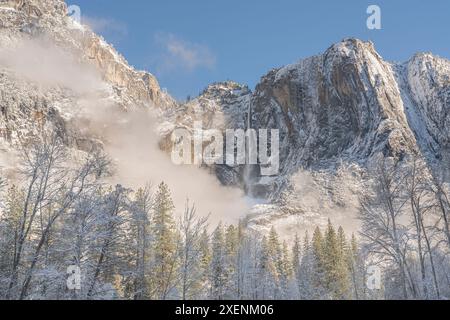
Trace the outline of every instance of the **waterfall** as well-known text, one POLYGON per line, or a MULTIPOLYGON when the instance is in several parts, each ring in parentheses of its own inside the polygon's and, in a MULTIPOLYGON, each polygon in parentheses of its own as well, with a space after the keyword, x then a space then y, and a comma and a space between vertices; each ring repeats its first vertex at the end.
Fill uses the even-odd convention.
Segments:
MULTIPOLYGON (((243 179, 244 189, 248 196, 252 197, 252 178, 251 180, 253 170, 252 165, 249 164, 249 157, 250 153, 249 146, 249 139, 246 134, 245 144, 246 160, 243 171, 243 179)), ((247 113, 247 121, 245 129, 247 133, 250 128, 251 130, 252 105, 252 101, 250 98, 247 113)))

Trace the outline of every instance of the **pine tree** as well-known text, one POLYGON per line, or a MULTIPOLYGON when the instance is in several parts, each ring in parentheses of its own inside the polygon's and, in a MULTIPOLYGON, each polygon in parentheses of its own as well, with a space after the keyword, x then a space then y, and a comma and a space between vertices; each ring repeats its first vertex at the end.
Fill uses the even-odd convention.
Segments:
POLYGON ((313 234, 311 243, 312 267, 313 271, 312 276, 312 280, 314 291, 313 299, 322 299, 326 298, 326 278, 325 280, 326 272, 325 249, 325 244, 322 233, 319 227, 316 227, 313 234))
POLYGON ((273 288, 273 278, 270 269, 273 268, 269 265, 271 264, 269 253, 269 247, 267 238, 264 235, 261 241, 261 246, 260 248, 258 265, 256 273, 260 276, 260 280, 257 284, 257 292, 256 299, 268 299, 269 295, 269 291, 272 292, 273 288))
POLYGON ((203 284, 203 297, 210 286, 209 279, 209 273, 211 261, 210 237, 205 226, 200 237, 199 243, 200 257, 201 280, 203 284))
POLYGON ((226 230, 225 236, 226 246, 226 251, 227 255, 232 256, 236 255, 238 244, 238 232, 237 228, 233 225, 229 225, 226 230))
POLYGON ((300 264, 299 269, 297 276, 298 289, 299 293, 299 298, 303 300, 315 299, 319 298, 319 296, 315 286, 316 280, 315 260, 312 246, 309 240, 308 231, 305 234, 303 245, 303 253, 300 264))
POLYGON ((279 271, 280 279, 280 286, 282 297, 283 299, 287 299, 289 296, 289 285, 291 281, 292 277, 293 270, 292 261, 290 257, 289 252, 288 245, 286 241, 283 241, 279 271))
POLYGON ((228 298, 236 299, 238 295, 238 286, 236 274, 237 266, 237 254, 239 246, 239 238, 238 229, 233 225, 229 225, 226 230, 225 237, 225 245, 226 249, 225 256, 225 267, 227 278, 226 289, 225 287, 227 299, 228 298))
POLYGON ((354 234, 352 234, 350 244, 347 249, 347 263, 351 280, 352 296, 353 294, 354 299, 358 300, 363 298, 364 294, 363 286, 365 286, 364 281, 364 270, 363 272, 364 267, 359 255, 359 250, 357 240, 354 234))
POLYGON ((292 264, 293 272, 298 279, 298 274, 300 266, 301 258, 300 241, 298 235, 299 234, 296 234, 294 239, 294 243, 292 249, 292 264))
POLYGON ((337 239, 338 241, 338 263, 336 267, 337 280, 338 284, 338 299, 349 299, 351 296, 350 289, 351 285, 350 274, 350 270, 348 266, 349 255, 349 247, 347 242, 345 233, 341 225, 338 229, 337 239))
POLYGON ((163 300, 168 298, 175 287, 175 282, 177 273, 178 261, 178 248, 177 233, 173 216, 174 207, 168 186, 163 182, 159 185, 155 196, 151 227, 153 240, 152 247, 152 252, 153 262, 151 276, 151 283, 152 297, 163 300))
POLYGON ((272 227, 270 231, 269 236, 267 241, 268 257, 268 263, 267 267, 272 280, 270 281, 272 289, 271 298, 276 299, 280 298, 281 280, 281 274, 283 270, 283 258, 282 253, 281 246, 278 235, 274 227, 272 227))
POLYGON ((337 235, 338 241, 339 254, 342 256, 345 256, 348 246, 345 233, 342 227, 340 226, 339 226, 337 235))
POLYGON ((132 291, 131 293, 133 299, 138 300, 148 298, 148 288, 147 284, 148 280, 148 266, 149 262, 151 234, 150 233, 150 212, 153 201, 149 186, 144 188, 139 188, 135 194, 134 199, 130 205, 131 217, 131 221, 130 225, 131 229, 131 239, 128 240, 132 245, 131 251, 133 258, 135 271, 133 275, 132 291))
POLYGON ((344 232, 342 228, 338 228, 340 232, 336 233, 335 229, 330 220, 329 219, 325 236, 324 255, 325 277, 326 281, 325 286, 334 299, 343 299, 348 298, 348 287, 349 285, 347 264, 346 263, 346 254, 345 249, 347 245, 344 232))
POLYGON ((248 242, 248 238, 245 233, 244 226, 244 222, 240 219, 237 229, 237 244, 236 261, 236 265, 235 278, 234 276, 236 287, 236 299, 242 299, 244 292, 244 283, 246 279, 246 272, 249 271, 248 268, 249 266, 245 264, 249 262, 248 257, 246 257, 245 251, 247 248, 248 242))
POLYGON ((334 298, 336 298, 338 289, 337 286, 337 270, 339 249, 336 232, 330 220, 328 220, 328 225, 324 237, 324 257, 325 279, 325 286, 332 296, 334 298))
POLYGON ((226 263, 226 250, 225 237, 222 222, 218 226, 213 233, 212 240, 212 248, 211 269, 210 273, 211 291, 211 299, 221 300, 225 298, 225 291, 224 293, 225 286, 228 280, 227 278, 226 263))

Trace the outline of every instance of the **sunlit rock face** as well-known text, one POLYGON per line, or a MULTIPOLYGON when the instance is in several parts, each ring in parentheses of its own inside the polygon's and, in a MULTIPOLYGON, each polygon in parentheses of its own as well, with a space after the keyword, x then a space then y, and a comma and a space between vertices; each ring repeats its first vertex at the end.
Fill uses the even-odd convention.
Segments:
POLYGON ((342 160, 366 163, 374 156, 381 153, 385 156, 401 156, 416 149, 415 137, 409 127, 400 93, 391 65, 383 61, 370 43, 365 43, 358 40, 350 39, 332 46, 322 55, 303 60, 295 64, 269 72, 258 85, 252 100, 255 127, 279 128, 281 132, 281 155, 282 171, 286 177, 298 168, 315 168, 332 165, 342 160))
MULTIPOLYGON (((231 82, 212 85, 198 98, 188 103, 179 118, 192 120, 193 109, 196 119, 202 119, 206 128, 218 128, 222 130, 230 128, 279 129, 280 133, 280 175, 265 177, 260 175, 258 166, 250 168, 250 176, 245 177, 246 170, 243 166, 231 168, 219 166, 215 170, 221 180, 227 183, 240 183, 251 195, 274 199, 289 183, 289 177, 301 168, 310 169, 336 168, 342 162, 354 163, 366 167, 378 156, 403 158, 407 153, 424 152, 431 158, 442 159, 448 156, 448 129, 449 93, 448 89, 449 61, 428 55, 417 55, 405 64, 392 64, 383 60, 371 43, 353 39, 346 39, 330 47, 324 53, 272 71, 262 77, 254 92, 231 82)), ((189 120, 183 124, 189 127, 189 120)))
POLYGON ((110 45, 88 28, 69 16, 69 9, 63 0, 10 0, 0 2, 0 91, 1 103, 0 126, 0 143, 4 151, 10 150, 43 133, 56 130, 68 146, 84 151, 88 151, 95 147, 101 147, 101 137, 86 131, 79 125, 90 122, 89 115, 82 115, 89 108, 105 109, 105 118, 109 117, 107 110, 130 110, 142 108, 155 110, 155 114, 166 114, 177 106, 177 102, 161 89, 155 77, 150 73, 136 70, 110 45), (40 81, 39 77, 45 79, 45 85, 40 81), (54 69, 46 71, 51 65, 54 69))

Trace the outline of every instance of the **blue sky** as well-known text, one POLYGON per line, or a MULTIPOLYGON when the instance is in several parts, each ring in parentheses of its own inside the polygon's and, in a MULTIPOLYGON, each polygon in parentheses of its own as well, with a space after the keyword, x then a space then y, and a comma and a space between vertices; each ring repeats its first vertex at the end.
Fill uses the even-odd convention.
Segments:
POLYGON ((175 98, 184 99, 188 95, 195 96, 211 82, 229 80, 248 84, 252 89, 262 76, 272 69, 324 51, 332 44, 348 37, 355 37, 365 40, 372 40, 380 53, 386 60, 405 61, 416 52, 429 51, 446 58, 450 58, 450 0, 420 1, 402 1, 356 0, 334 1, 316 0, 312 1, 292 0, 228 0, 224 1, 210 0, 131 0, 127 1, 109 0, 67 0, 68 4, 80 5, 82 18, 125 56, 129 63, 139 69, 144 69, 156 75, 162 87, 166 88, 175 98), (366 26, 367 15, 366 10, 370 4, 377 4, 381 9, 382 30, 369 30, 366 26))

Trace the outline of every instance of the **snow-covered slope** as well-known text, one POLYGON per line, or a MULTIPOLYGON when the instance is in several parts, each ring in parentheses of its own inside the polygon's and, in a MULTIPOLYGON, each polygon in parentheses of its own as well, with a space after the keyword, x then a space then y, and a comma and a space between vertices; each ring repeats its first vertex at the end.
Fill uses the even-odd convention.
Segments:
POLYGON ((448 172, 450 161, 450 129, 450 61, 432 55, 428 53, 417 54, 406 63, 402 65, 398 66, 399 73, 399 81, 402 85, 405 104, 408 105, 407 111, 410 126, 415 133, 422 151, 426 154, 431 164, 440 167, 444 167, 448 172))

